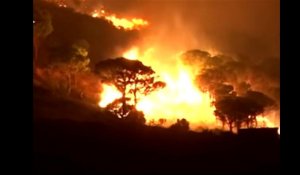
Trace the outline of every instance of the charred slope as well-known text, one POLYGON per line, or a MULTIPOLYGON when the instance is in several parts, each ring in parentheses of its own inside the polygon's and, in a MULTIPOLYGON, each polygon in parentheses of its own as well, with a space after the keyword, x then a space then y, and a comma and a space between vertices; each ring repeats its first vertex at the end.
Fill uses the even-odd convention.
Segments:
POLYGON ((43 174, 48 173, 52 174, 71 173, 79 174, 102 173, 136 173, 140 174, 147 173, 165 173, 184 174, 193 172, 198 173, 215 173, 219 174, 232 173, 279 173, 279 140, 256 141, 252 139, 250 140, 241 139, 237 136, 228 134, 214 135, 210 133, 180 132, 174 132, 173 130, 154 127, 150 127, 121 122, 103 111, 98 111, 93 108, 72 100, 60 97, 56 97, 41 89, 36 89, 34 99, 35 104, 34 133, 34 172, 37 174, 43 174))

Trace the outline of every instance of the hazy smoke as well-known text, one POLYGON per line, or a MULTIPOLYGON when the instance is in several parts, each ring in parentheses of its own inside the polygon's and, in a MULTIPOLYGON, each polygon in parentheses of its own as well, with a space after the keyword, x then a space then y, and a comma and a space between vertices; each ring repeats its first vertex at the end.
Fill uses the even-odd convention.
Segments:
POLYGON ((172 41, 173 45, 186 45, 187 50, 198 48, 202 49, 211 48, 215 49, 222 53, 244 55, 254 57, 251 59, 262 59, 262 57, 279 57, 280 50, 279 43, 280 22, 279 17, 280 13, 279 9, 280 5, 279 0, 121 0, 46 0, 50 1, 62 2, 73 8, 80 10, 84 10, 87 12, 105 7, 105 9, 123 17, 139 17, 148 20, 151 24, 149 35, 156 34, 155 36, 164 36, 172 41))

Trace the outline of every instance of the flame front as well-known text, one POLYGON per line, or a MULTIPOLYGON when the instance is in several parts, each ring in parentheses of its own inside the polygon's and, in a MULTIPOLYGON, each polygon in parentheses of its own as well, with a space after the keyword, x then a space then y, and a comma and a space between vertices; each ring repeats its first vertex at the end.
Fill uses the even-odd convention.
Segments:
MULTIPOLYGON (((178 54, 166 60, 172 60, 172 65, 168 62, 165 63, 161 60, 156 59, 156 49, 153 47, 145 51, 143 55, 139 55, 139 47, 133 47, 123 53, 123 57, 130 59, 138 59, 146 65, 151 66, 160 77, 160 79, 166 83, 166 87, 160 90, 153 92, 147 96, 142 97, 135 108, 144 112, 147 124, 149 124, 154 121, 156 122, 160 119, 163 118, 167 120, 165 126, 169 126, 174 123, 180 118, 186 118, 190 123, 191 129, 196 131, 205 128, 213 129, 222 127, 221 123, 217 121, 214 115, 215 107, 211 105, 212 100, 209 94, 200 91, 196 84, 194 83, 197 73, 192 66, 184 65, 178 56, 178 54)), ((106 106, 115 99, 121 97, 121 93, 113 86, 104 84, 104 89, 101 94, 101 99, 98 106, 104 107, 106 106)), ((276 126, 268 117, 257 116, 258 127, 274 127, 276 126)))
MULTIPOLYGON (((128 59, 135 59, 139 58, 139 60, 146 63, 146 65, 150 65, 157 73, 160 77, 160 79, 166 83, 166 87, 160 90, 153 92, 147 96, 142 97, 136 106, 138 110, 140 110, 144 112, 147 123, 151 121, 157 121, 161 118, 167 119, 166 125, 170 125, 176 122, 177 118, 184 118, 189 121, 192 129, 196 130, 200 126, 205 126, 209 128, 217 127, 218 125, 213 114, 214 108, 211 104, 211 100, 208 94, 201 92, 198 87, 194 83, 194 79, 196 75, 189 66, 183 65, 178 57, 174 57, 174 64, 172 65, 161 64, 158 60, 153 60, 153 48, 147 50, 143 55, 139 55, 139 50, 136 46, 127 51, 122 55, 128 59)), ((120 93, 119 91, 111 90, 115 88, 105 84, 103 92, 101 94, 101 100, 99 104, 103 108, 115 99, 119 97, 120 93)))
POLYGON ((125 18, 119 18, 114 14, 110 14, 106 12, 106 11, 102 9, 103 10, 99 10, 101 11, 96 10, 91 13, 91 16, 95 18, 103 18, 109 21, 116 27, 120 29, 121 28, 123 28, 127 30, 139 29, 148 25, 149 23, 149 22, 140 18, 133 18, 129 19, 125 18))
MULTIPOLYGON (((46 1, 54 3, 58 6, 64 8, 73 8, 76 12, 89 15, 95 18, 102 18, 112 23, 116 28, 120 29, 122 28, 126 30, 138 30, 145 27, 149 25, 149 22, 143 19, 134 17, 133 18, 129 18, 121 17, 123 18, 117 17, 117 15, 116 14, 107 12, 102 5, 97 7, 93 7, 93 10, 88 10, 84 8, 78 8, 73 4, 69 1, 63 0, 44 0, 46 1)), ((81 0, 81 3, 86 3, 85 0, 81 0)))
POLYGON ((116 99, 120 98, 122 96, 121 92, 119 92, 115 86, 111 85, 103 84, 103 90, 101 94, 100 93, 100 97, 101 101, 97 104, 101 107, 105 107, 111 103, 116 99))
MULTIPOLYGON (((190 65, 184 65, 176 55, 174 57, 172 54, 181 52, 178 49, 185 50, 195 48, 203 47, 212 55, 218 54, 218 51, 213 48, 206 46, 208 42, 196 43, 193 34, 186 25, 179 25, 177 30, 169 30, 163 26, 156 26, 157 30, 147 35, 144 39, 140 41, 139 47, 133 47, 120 55, 131 60, 140 60, 146 65, 151 67, 160 77, 160 79, 166 83, 166 87, 145 97, 141 97, 137 105, 137 109, 143 111, 146 119, 148 123, 154 120, 156 121, 161 118, 167 119, 166 125, 173 124, 179 118, 186 118, 190 123, 191 129, 197 130, 199 126, 209 128, 221 127, 221 123, 217 122, 213 112, 215 108, 211 104, 212 100, 209 94, 201 92, 198 87, 194 82, 197 74, 201 68, 196 68, 199 70, 194 70, 196 66, 190 65), (150 48, 145 51, 141 52, 140 48, 150 48), (175 33, 179 30, 183 32, 181 34, 175 33), (171 35, 175 37, 169 40, 171 35)), ((79 9, 74 7, 64 0, 47 0, 55 3, 59 6, 65 8, 74 8, 77 12, 89 15, 95 18, 101 18, 107 20, 118 29, 133 30, 138 30, 148 26, 149 22, 140 18, 130 18, 120 17, 113 13, 108 12, 103 6, 94 7, 92 9, 79 9)), ((105 107, 116 99, 121 97, 121 94, 114 85, 103 84, 103 90, 100 95, 99 107, 105 107)), ((258 115, 257 120, 260 127, 272 127, 279 126, 278 113, 274 114, 271 113, 264 117, 258 115)), ((85 0, 81 1, 85 4, 85 0)))

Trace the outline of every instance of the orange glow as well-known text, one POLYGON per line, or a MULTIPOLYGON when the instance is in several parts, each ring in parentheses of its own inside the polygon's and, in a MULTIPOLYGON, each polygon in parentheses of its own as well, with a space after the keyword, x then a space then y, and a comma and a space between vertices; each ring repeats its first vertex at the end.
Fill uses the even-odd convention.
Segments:
MULTIPOLYGON (((169 61, 165 62, 162 60, 156 59, 157 50, 153 47, 145 51, 141 56, 138 52, 140 48, 134 47, 129 50, 124 52, 123 57, 130 59, 138 59, 148 66, 152 67, 156 73, 161 77, 158 78, 166 83, 166 87, 160 90, 151 93, 147 96, 141 98, 137 105, 137 109, 144 112, 147 125, 152 121, 157 122, 160 118, 164 118, 167 120, 165 126, 167 127, 176 122, 177 118, 186 118, 190 123, 191 130, 198 131, 204 128, 221 128, 221 123, 217 121, 214 115, 215 107, 210 104, 212 100, 209 94, 201 92, 194 81, 199 70, 195 70, 192 66, 184 65, 179 58, 178 54, 166 60, 172 60, 171 65, 169 61)), ((275 127, 279 125, 275 120, 270 120, 276 118, 277 113, 270 113, 265 116, 258 116, 257 119, 258 127, 275 127)), ((110 90, 101 92, 103 99, 99 104, 101 103, 103 108, 108 101, 113 101, 113 98, 120 97, 121 93, 116 90, 114 91, 110 90), (105 99, 106 102, 101 102, 105 99), (109 93, 116 93, 114 95, 109 93)), ((280 134, 280 128, 278 132, 280 134)))
MULTIPOLYGON (((156 23, 155 28, 150 29, 135 45, 139 47, 133 47, 123 53, 118 53, 129 60, 141 60, 145 65, 153 67, 151 68, 160 76, 160 80, 166 82, 166 87, 158 91, 156 91, 145 97, 140 97, 139 101, 137 105, 137 109, 143 111, 148 125, 151 120, 157 121, 161 118, 167 119, 165 126, 169 126, 176 122, 177 118, 186 118, 190 123, 191 130, 197 130, 203 128, 212 128, 221 127, 219 122, 216 121, 214 114, 214 106, 211 106, 211 99, 209 94, 201 92, 198 87, 194 82, 199 71, 201 71, 201 67, 193 65, 184 65, 178 57, 179 54, 190 49, 200 48, 208 52, 213 56, 220 54, 205 37, 199 38, 195 38, 193 30, 185 22, 178 19, 176 22, 176 27, 169 28, 168 23, 156 23)), ((104 19, 108 21, 118 29, 133 30, 138 30, 143 28, 149 26, 149 22, 143 19, 135 17, 131 18, 120 16, 110 12, 102 6, 98 6, 91 10, 82 9, 73 7, 77 12, 89 15, 92 17, 104 19)), ((116 99, 121 97, 121 94, 113 85, 103 84, 103 90, 100 95, 99 107, 105 107, 116 99)), ((257 116, 258 127, 274 127, 279 126, 279 113, 266 114, 265 117, 257 116)), ((59 0, 55 3, 61 7, 68 7, 64 3, 59 0)))
POLYGON ((257 116, 257 119, 258 127, 276 127, 274 123, 269 120, 268 118, 261 116, 257 116))
POLYGON ((119 18, 115 16, 117 15, 109 15, 104 17, 106 18, 104 19, 108 19, 106 20, 111 21, 114 26, 120 29, 121 28, 123 28, 129 30, 138 29, 140 28, 148 25, 148 22, 142 19, 138 18, 127 19, 125 18, 119 18))
MULTIPOLYGON (((78 13, 87 14, 95 18, 102 18, 112 23, 116 28, 120 29, 122 28, 126 30, 138 30, 149 25, 149 22, 143 19, 135 17, 133 18, 117 17, 117 15, 106 11, 103 6, 100 7, 95 9, 91 11, 87 11, 79 8, 73 7, 78 13)), ((55 3, 60 7, 66 8, 70 8, 69 7, 64 1, 49 1, 55 3)), ((69 6, 72 8, 72 5, 69 6)))
POLYGON ((138 55, 139 51, 137 47, 133 47, 133 48, 123 54, 123 57, 130 60, 134 60, 138 59, 138 55))
POLYGON ((115 86, 111 85, 103 84, 103 90, 101 94, 100 93, 100 97, 101 101, 97 104, 101 107, 105 107, 109 104, 111 103, 116 99, 120 98, 122 95, 117 89, 115 86))
MULTIPOLYGON (((152 120, 157 121, 161 118, 167 119, 166 126, 170 126, 171 124, 175 123, 178 118, 186 118, 190 123, 190 128, 196 130, 200 126, 205 126, 211 128, 218 127, 218 122, 217 124, 214 114, 213 116, 214 107, 210 105, 212 99, 210 99, 209 94, 201 92, 198 87, 194 83, 194 79, 196 75, 190 67, 183 65, 178 57, 174 57, 174 64, 172 65, 161 64, 158 60, 153 60, 153 53, 156 51, 153 48, 146 50, 143 55, 138 55, 138 48, 134 47, 128 51, 124 52, 123 57, 130 59, 137 59, 137 58, 145 64, 151 66, 157 73, 160 77, 160 79, 166 83, 166 87, 160 90, 153 92, 147 96, 141 98, 137 105, 137 109, 144 112, 147 124, 152 120)), ((102 99, 100 103, 103 107, 108 104, 107 101, 114 101, 111 98, 117 97, 117 95, 109 94, 110 93, 120 94, 120 92, 112 91, 104 91, 101 93, 102 99), (102 102, 106 98, 106 103, 102 102)))
POLYGON ((136 18, 129 19, 125 18, 119 18, 114 14, 110 14, 106 12, 106 11, 102 9, 103 10, 97 11, 99 10, 94 10, 91 14, 92 17, 97 18, 103 18, 111 22, 115 27, 119 29, 123 28, 127 30, 139 29, 148 25, 149 24, 148 21, 142 20, 144 19, 136 18))
POLYGON ((92 17, 97 18, 95 17, 99 17, 99 13, 96 11, 92 13, 92 17))
POLYGON ((280 136, 280 126, 277 126, 279 125, 269 119, 268 117, 258 116, 257 115, 257 119, 258 127, 278 127, 278 133, 280 136))

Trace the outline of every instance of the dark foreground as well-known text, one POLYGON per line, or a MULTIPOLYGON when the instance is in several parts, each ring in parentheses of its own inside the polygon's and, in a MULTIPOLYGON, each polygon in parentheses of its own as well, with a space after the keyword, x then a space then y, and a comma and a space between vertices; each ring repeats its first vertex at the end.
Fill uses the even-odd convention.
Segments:
POLYGON ((279 138, 264 137, 257 135, 250 137, 241 137, 236 135, 226 134, 215 135, 211 133, 177 132, 167 129, 142 126, 120 122, 116 120, 112 120, 101 112, 96 112, 84 107, 80 108, 78 104, 73 104, 66 101, 56 101, 48 97, 47 98, 35 96, 34 101, 34 153, 34 174, 99 174, 103 173, 138 174, 153 173, 166 174, 226 174, 231 173, 243 174, 241 173, 279 174, 279 138), (104 119, 98 120, 93 120, 93 116, 95 118, 101 117, 104 119), (70 115, 78 118, 73 121, 70 115), (86 117, 86 120, 79 120, 80 117, 86 117))

